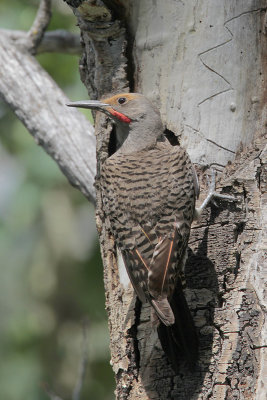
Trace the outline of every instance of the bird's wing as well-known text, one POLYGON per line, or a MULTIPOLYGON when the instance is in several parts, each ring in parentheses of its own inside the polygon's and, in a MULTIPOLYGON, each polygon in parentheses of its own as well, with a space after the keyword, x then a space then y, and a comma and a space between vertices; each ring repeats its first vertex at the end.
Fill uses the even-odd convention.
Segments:
POLYGON ((170 158, 168 176, 168 194, 166 200, 166 204, 162 211, 162 215, 156 225, 155 229, 160 239, 156 245, 154 250, 150 267, 149 279, 148 283, 149 291, 155 299, 172 295, 177 279, 183 267, 184 257, 186 250, 190 232, 190 228, 194 212, 196 190, 195 181, 195 174, 191 163, 185 151, 180 153, 180 159, 175 153, 175 149, 173 149, 170 158))
POLYGON ((171 238, 166 237, 160 240, 155 249, 154 252, 150 268, 149 279, 148 284, 149 290, 151 294, 154 298, 158 298, 160 296, 167 293, 168 289, 167 286, 169 282, 169 277, 170 273, 173 268, 173 264, 174 258, 176 254, 175 248, 176 248, 174 240, 174 233, 171 238))
POLYGON ((149 261, 145 259, 137 248, 130 250, 122 250, 122 254, 124 262, 128 275, 137 295, 142 302, 146 301, 148 297, 148 292, 147 285, 149 269, 149 261))
POLYGON ((159 298, 166 297, 171 293, 174 287, 176 279, 177 269, 177 263, 180 259, 184 251, 183 241, 181 236, 177 229, 173 228, 173 233, 171 236, 171 238, 167 237, 162 238, 158 243, 155 248, 150 266, 149 274, 148 279, 148 288, 150 293, 155 299, 159 298))
POLYGON ((172 250, 175 246, 174 245, 175 236, 172 240, 167 239, 160 241, 156 248, 158 250, 159 259, 148 259, 144 257, 147 255, 152 254, 155 248, 155 244, 149 241, 149 237, 142 227, 140 227, 140 231, 145 233, 143 240, 143 246, 129 250, 123 250, 122 253, 124 261, 129 277, 138 297, 142 302, 149 301, 154 308, 159 319, 167 326, 174 324, 174 315, 167 298, 168 284, 170 284, 170 271, 172 271, 174 276, 173 263, 177 261, 174 260, 175 254, 172 250), (153 284, 154 282, 156 287, 162 283, 164 292, 162 297, 156 293, 156 288, 152 294, 153 284), (165 279, 164 272, 162 266, 162 262, 165 262, 165 253, 167 250, 169 254, 166 267, 166 282, 165 279), (145 243, 147 239, 150 243, 145 243), (163 260, 160 259, 162 254, 163 260), (157 294, 154 297, 153 294, 157 294))
POLYGON ((181 151, 177 157, 177 150, 170 147, 163 153, 157 150, 148 154, 147 152, 136 160, 132 155, 128 160, 114 159, 109 159, 105 173, 105 183, 103 187, 104 210, 110 222, 111 231, 115 238, 116 242, 122 253, 130 279, 141 301, 145 297, 149 300, 153 297, 156 302, 160 296, 166 297, 171 293, 168 287, 173 290, 177 276, 177 266, 184 254, 188 239, 194 206, 194 188, 191 164, 185 152, 181 151))

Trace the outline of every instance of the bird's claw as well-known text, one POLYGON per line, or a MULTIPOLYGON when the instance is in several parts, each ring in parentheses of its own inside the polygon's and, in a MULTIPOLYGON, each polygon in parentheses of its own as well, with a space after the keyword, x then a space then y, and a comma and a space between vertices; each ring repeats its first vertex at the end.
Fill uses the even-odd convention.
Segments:
POLYGON ((214 198, 212 198, 210 202, 216 207, 218 207, 218 203, 216 202, 214 198))
POLYGON ((216 202, 215 199, 219 199, 229 201, 236 201, 237 199, 233 196, 221 194, 216 192, 216 173, 214 169, 212 169, 211 172, 211 176, 212 177, 208 178, 209 190, 208 194, 206 198, 203 202, 200 207, 195 209, 195 218, 199 217, 203 211, 209 204, 211 201, 217 208, 218 206, 216 202))

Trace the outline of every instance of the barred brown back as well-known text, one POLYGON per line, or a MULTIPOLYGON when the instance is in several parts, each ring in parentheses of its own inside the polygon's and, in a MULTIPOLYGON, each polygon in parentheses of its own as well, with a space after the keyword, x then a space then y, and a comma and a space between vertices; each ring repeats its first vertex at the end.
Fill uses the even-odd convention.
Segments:
POLYGON ((103 183, 102 192, 104 212, 110 223, 110 228, 118 246, 121 249, 128 273, 137 293, 141 300, 147 299, 154 307, 159 317, 166 326, 174 323, 172 310, 161 312, 161 302, 167 298, 171 298, 174 288, 182 268, 194 212, 195 200, 194 182, 192 165, 185 150, 177 146, 173 147, 167 142, 160 142, 153 148, 127 154, 118 151, 107 160, 102 168, 103 183))

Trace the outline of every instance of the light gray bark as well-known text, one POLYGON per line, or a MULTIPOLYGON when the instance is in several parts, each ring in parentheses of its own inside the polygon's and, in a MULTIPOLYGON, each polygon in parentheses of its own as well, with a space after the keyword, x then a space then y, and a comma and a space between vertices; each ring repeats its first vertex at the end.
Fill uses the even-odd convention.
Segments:
POLYGON ((5 34, 0 36, 0 91, 1 95, 33 136, 37 144, 42 145, 45 150, 57 163, 69 180, 72 185, 78 188, 89 200, 95 201, 94 179, 96 167, 95 154, 95 142, 94 129, 87 119, 78 110, 67 108, 66 103, 70 101, 64 93, 41 67, 34 57, 27 53, 23 47, 18 46, 5 34))
POLYGON ((224 167, 229 160, 233 160, 241 142, 245 144, 251 143, 255 129, 263 129, 264 121, 260 118, 261 108, 261 93, 264 82, 264 68, 262 55, 263 23, 266 7, 266 0, 226 1, 202 0, 185 2, 168 0, 163 2, 155 0, 135 1, 129 0, 129 13, 131 28, 134 34, 134 58, 138 72, 136 76, 136 89, 146 93, 150 97, 159 102, 162 117, 167 127, 181 137, 181 144, 186 147, 193 162, 206 165, 215 164, 224 167))

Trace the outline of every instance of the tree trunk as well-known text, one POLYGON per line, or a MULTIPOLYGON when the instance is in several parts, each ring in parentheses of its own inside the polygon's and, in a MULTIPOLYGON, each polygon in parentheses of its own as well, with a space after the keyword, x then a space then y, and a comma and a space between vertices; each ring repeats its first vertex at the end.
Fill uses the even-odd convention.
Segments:
MULTIPOLYGON (((68 0, 78 18, 84 44, 84 52, 81 62, 82 77, 92 98, 98 98, 107 93, 129 90, 139 91, 151 98, 160 109, 163 121, 167 129, 177 135, 182 145, 186 147, 199 172, 203 198, 206 188, 204 176, 211 164, 221 173, 219 185, 223 192, 231 193, 237 197, 236 203, 221 203, 208 209, 192 228, 186 272, 187 283, 186 296, 198 330, 200 347, 199 362, 195 371, 191 372, 182 367, 179 375, 174 373, 161 348, 155 331, 149 321, 149 306, 138 301, 123 269, 112 238, 108 232, 102 213, 102 201, 98 190, 97 199, 97 222, 104 266, 104 276, 110 333, 111 361, 117 382, 116 395, 118 399, 264 399, 266 395, 266 329, 264 297, 266 290, 266 276, 267 218, 266 167, 267 163, 265 90, 266 72, 265 0, 237 2, 201 0, 197 2, 147 0, 139 1, 128 0, 126 10, 120 0, 89 3, 68 0)), ((103 116, 97 116, 96 123, 98 171, 105 159, 111 154, 113 132, 103 116)), ((97 177, 97 188, 102 184, 97 177)))

